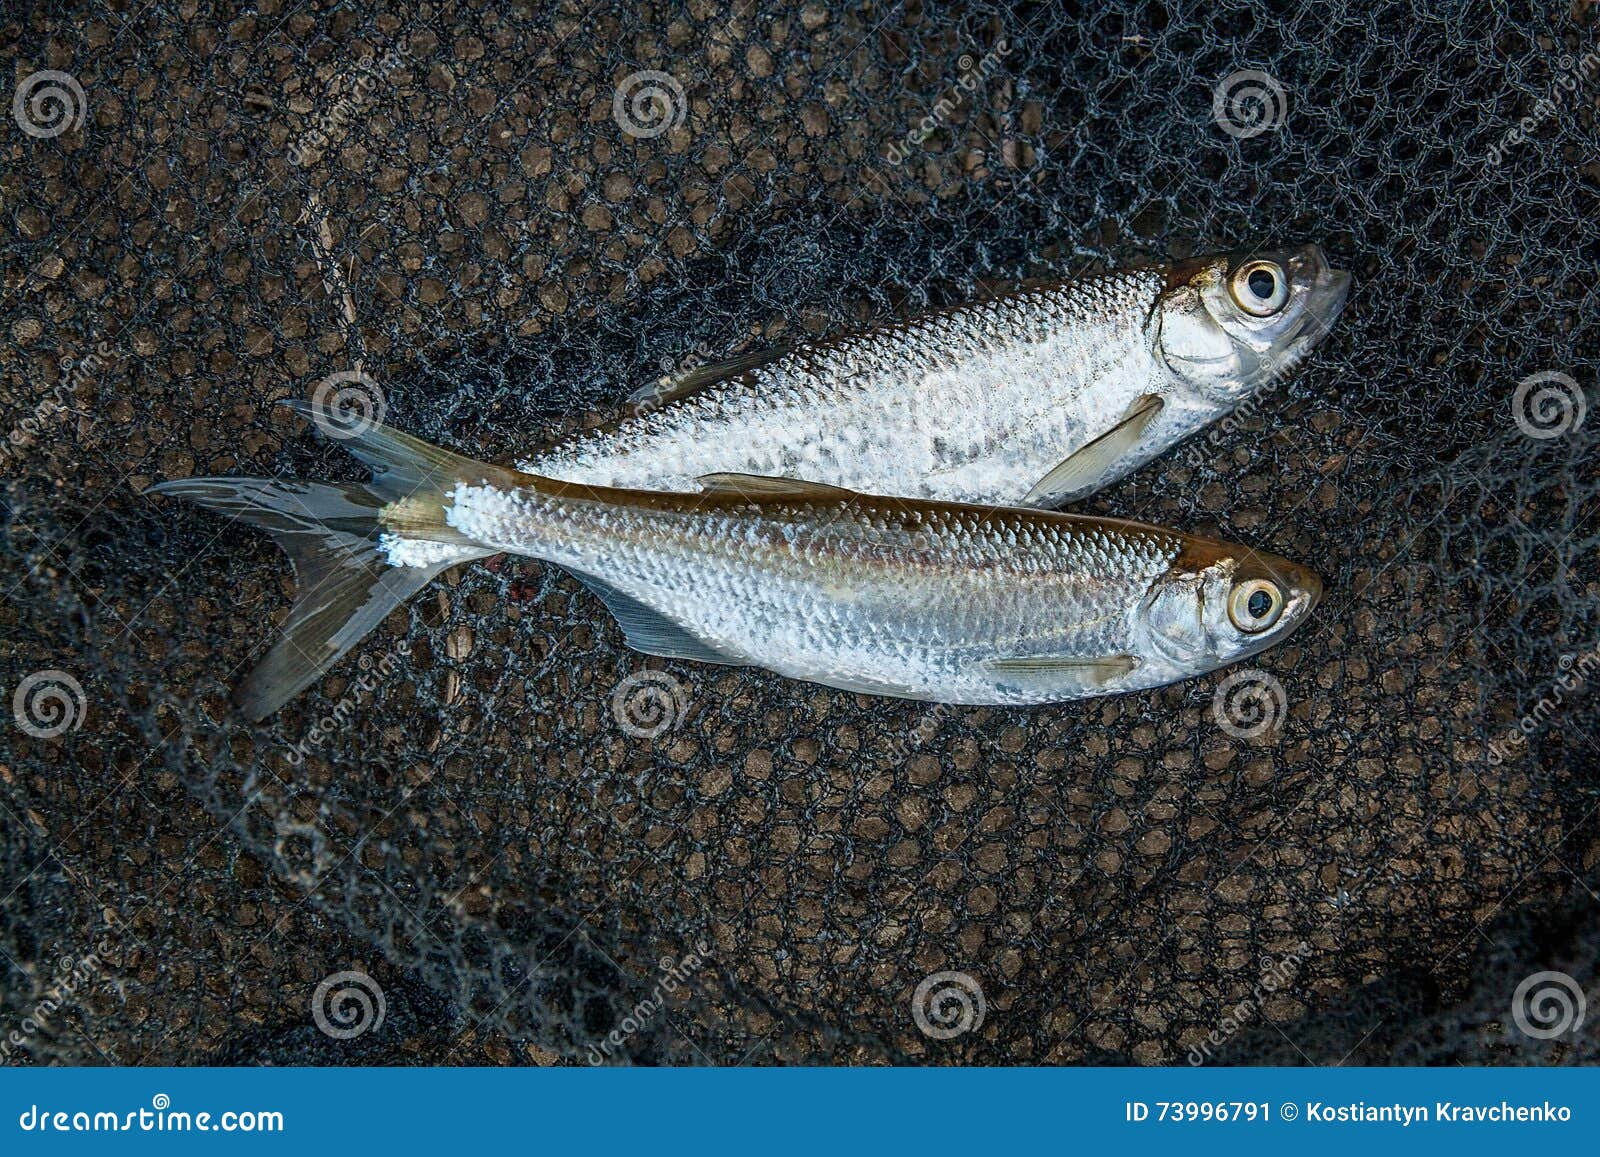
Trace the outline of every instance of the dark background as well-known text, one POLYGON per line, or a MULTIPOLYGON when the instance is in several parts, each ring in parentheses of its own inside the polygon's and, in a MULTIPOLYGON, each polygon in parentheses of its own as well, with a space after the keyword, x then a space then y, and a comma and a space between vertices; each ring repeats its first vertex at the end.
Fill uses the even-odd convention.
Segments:
POLYGON ((1568 1062, 1595 1058, 1595 1024, 1551 1042, 1521 1034, 1508 1016, 1518 982, 1546 968, 1597 984, 1596 697, 1572 693, 1508 761, 1486 753, 1597 637, 1595 420, 1554 439, 1530 439, 1512 420, 1516 383, 1539 371, 1596 383, 1596 81, 1561 86, 1596 42, 1593 5, 1140 3, 823 5, 149 4, 11 6, 0 31, 10 87, 44 68, 71 73, 85 93, 82 126, 42 139, 0 122, 0 424, 10 431, 62 398, 0 472, 0 691, 58 669, 85 689, 78 727, 53 740, 0 729, 0 1031, 16 1031, 69 964, 95 952, 92 982, 29 1032, 11 1062, 578 1063, 651 992, 659 961, 710 945, 710 962, 614 1054, 634 1063, 1184 1063, 1277 959, 1306 945, 1295 973, 1212 1052, 1219 1063, 1568 1062), (1093 500, 1088 507, 1259 544, 1320 568, 1330 590, 1312 625, 1260 661, 1287 691, 1282 727, 1251 742, 1222 733, 1210 710, 1219 675, 1141 695, 1028 711, 928 708, 629 653, 597 602, 539 564, 502 558, 449 575, 365 643, 362 661, 382 672, 401 639, 411 651, 368 691, 355 660, 258 728, 227 714, 226 690, 270 641, 291 589, 285 564, 264 537, 138 492, 158 479, 231 472, 355 478, 353 465, 271 404, 357 367, 381 384, 390 423, 482 458, 505 458, 617 409, 665 368, 979 294, 986 283, 1311 240, 1357 277, 1347 314, 1305 371, 1251 412, 1093 500), (983 1025, 947 1042, 917 1032, 912 990, 941 970, 967 972, 985 992, 983 1025), (676 727, 652 740, 624 734, 611 709, 619 679, 649 667, 668 671, 689 701, 676 727), (385 1023, 348 1041, 318 1031, 310 1005, 321 979, 364 971, 385 994, 385 1023), (612 116, 616 87, 640 69, 670 72, 684 93, 681 124, 657 137, 629 137, 612 116), (1269 73, 1285 94, 1272 130, 1238 140, 1212 118, 1217 84, 1245 68, 1269 73), (900 164, 885 159, 944 97, 955 106, 900 164), (289 756, 344 697, 351 708, 303 760, 289 756), (403 64, 366 84, 360 60, 393 51, 403 64), (331 123, 329 145, 291 162, 291 149, 331 123), (999 61, 970 91, 960 81, 988 52, 999 61), (1493 154, 1547 100, 1525 141, 1493 154))

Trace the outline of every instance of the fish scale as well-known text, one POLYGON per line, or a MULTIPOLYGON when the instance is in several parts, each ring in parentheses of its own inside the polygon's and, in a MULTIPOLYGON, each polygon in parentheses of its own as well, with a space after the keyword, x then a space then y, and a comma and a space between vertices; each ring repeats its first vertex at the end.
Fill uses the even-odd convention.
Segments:
MULTIPOLYGON (((1179 440, 1225 414, 1254 389, 1295 365, 1318 335, 1296 337, 1250 372, 1221 382, 1175 369, 1161 345, 1162 315, 1188 287, 1169 269, 1127 271, 1016 289, 996 297, 825 341, 804 342, 759 364, 739 367, 720 377, 715 367, 695 372, 692 391, 608 429, 580 434, 518 462, 519 469, 541 476, 613 487, 693 492, 701 475, 726 472, 811 480, 869 493, 980 503, 1016 503, 1072 453, 1117 427, 1140 398, 1158 396, 1163 406, 1122 452, 1075 480, 1069 499, 1114 481, 1179 440)), ((1331 322, 1343 300, 1343 284, 1317 255, 1304 274, 1307 292, 1324 295, 1323 322, 1331 322)))
MULTIPOLYGON (((537 486, 510 490, 460 486, 451 498, 450 525, 486 547, 541 557, 602 581, 684 628, 732 662, 748 663, 849 689, 868 687, 949 702, 1022 703, 1042 701, 1038 688, 1007 686, 983 667, 990 659, 1018 657, 1048 643, 1051 655, 1093 659, 1136 652, 1142 645, 1136 613, 1154 581, 1168 572, 1185 547, 1185 536, 1134 525, 1022 510, 928 508, 855 495, 811 502, 754 504, 707 511, 696 496, 651 495, 645 504, 621 507, 617 494, 549 493, 537 486)), ((1127 690, 1158 674, 1155 668, 1131 675, 1127 690)), ((1046 697, 1064 698, 1059 684, 1046 697)))

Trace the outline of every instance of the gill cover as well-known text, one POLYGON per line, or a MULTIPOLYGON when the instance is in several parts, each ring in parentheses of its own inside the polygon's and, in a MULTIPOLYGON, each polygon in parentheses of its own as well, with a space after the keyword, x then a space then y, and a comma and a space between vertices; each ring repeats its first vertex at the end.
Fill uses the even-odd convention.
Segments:
POLYGON ((1350 285, 1350 274, 1330 268, 1318 246, 1310 245, 1298 249, 1207 260, 1183 270, 1188 276, 1176 282, 1156 303, 1152 342, 1157 355, 1171 371, 1211 398, 1237 401, 1258 386, 1293 369, 1328 331, 1343 309, 1350 285))

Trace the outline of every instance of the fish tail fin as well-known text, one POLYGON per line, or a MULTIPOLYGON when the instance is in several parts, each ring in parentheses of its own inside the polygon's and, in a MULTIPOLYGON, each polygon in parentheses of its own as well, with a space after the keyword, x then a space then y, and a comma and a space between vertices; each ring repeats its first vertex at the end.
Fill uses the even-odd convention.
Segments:
POLYGON ((234 700, 247 719, 264 719, 321 676, 389 614, 453 564, 494 553, 447 525, 448 495, 457 483, 514 485, 522 478, 514 471, 464 458, 384 426, 358 427, 322 405, 292 401, 285 404, 340 441, 375 473, 370 484, 335 484, 299 480, 232 477, 193 478, 157 484, 147 492, 179 497, 268 531, 291 560, 297 580, 297 595, 278 642, 235 690, 234 700))

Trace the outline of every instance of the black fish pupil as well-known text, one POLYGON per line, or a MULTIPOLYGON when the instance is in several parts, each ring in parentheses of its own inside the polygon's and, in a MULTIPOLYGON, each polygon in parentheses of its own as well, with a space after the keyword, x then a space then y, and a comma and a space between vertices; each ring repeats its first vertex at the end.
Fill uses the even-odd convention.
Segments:
POLYGON ((1250 595, 1247 601, 1247 609, 1250 616, 1254 619, 1260 619, 1265 618, 1272 608, 1272 598, 1265 590, 1257 590, 1250 595))
POLYGON ((1276 284, 1275 277, 1269 271, 1262 269, 1257 269, 1248 274, 1247 283, 1250 290, 1257 298, 1264 300, 1270 299, 1274 292, 1276 284))

